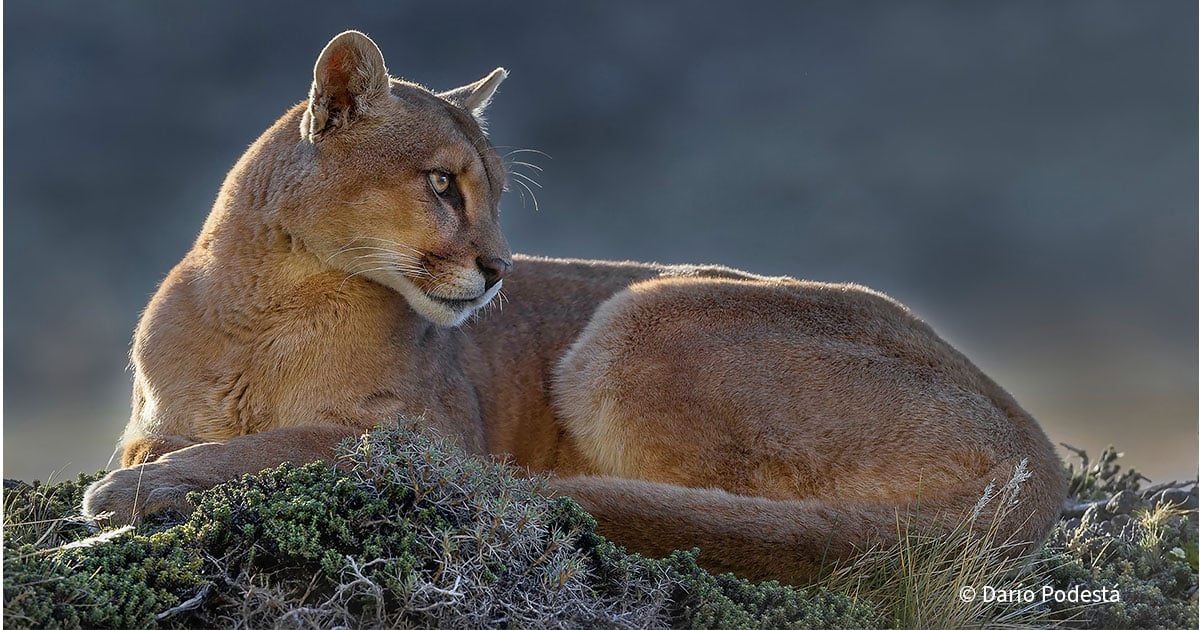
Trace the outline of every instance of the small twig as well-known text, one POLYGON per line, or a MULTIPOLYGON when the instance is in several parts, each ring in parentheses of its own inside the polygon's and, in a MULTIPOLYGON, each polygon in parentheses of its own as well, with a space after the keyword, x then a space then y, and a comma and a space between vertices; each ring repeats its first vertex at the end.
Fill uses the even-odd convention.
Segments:
POLYGON ((1064 517, 1080 517, 1090 508, 1094 506, 1103 507, 1107 505, 1109 498, 1091 501, 1076 502, 1069 498, 1064 501, 1061 512, 1064 517))
POLYGON ((1085 470, 1089 464, 1089 458, 1085 450, 1067 444, 1060 441, 1059 445, 1072 452, 1081 459, 1082 466, 1085 470))
POLYGON ((156 615, 156 620, 160 621, 179 613, 188 611, 199 607, 207 597, 208 594, 211 589, 212 582, 204 584, 196 595, 176 606, 156 615))
POLYGON ((1154 485, 1141 492, 1144 496, 1150 496, 1157 492, 1168 489, 1189 487, 1197 484, 1199 480, 1193 479, 1192 480, 1174 481, 1170 481, 1154 485))

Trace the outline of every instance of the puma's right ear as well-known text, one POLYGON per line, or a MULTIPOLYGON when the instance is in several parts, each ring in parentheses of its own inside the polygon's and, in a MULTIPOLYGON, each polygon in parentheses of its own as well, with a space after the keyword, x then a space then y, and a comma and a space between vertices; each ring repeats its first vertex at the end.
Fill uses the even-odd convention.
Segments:
POLYGON ((314 68, 314 80, 310 91, 308 107, 301 121, 301 136, 312 142, 318 142, 326 134, 348 124, 357 116, 368 110, 377 99, 386 98, 389 92, 389 81, 383 57, 377 45, 363 33, 351 30, 341 33, 330 41, 319 56, 314 68))

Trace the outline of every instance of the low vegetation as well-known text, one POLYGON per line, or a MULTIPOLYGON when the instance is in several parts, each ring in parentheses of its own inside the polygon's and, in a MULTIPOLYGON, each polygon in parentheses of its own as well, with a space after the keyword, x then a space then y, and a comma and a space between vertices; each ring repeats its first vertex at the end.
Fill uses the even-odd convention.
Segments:
MULTIPOLYGON (((908 535, 895 547, 871 550, 846 565, 831 567, 817 584, 802 590, 773 583, 752 584, 729 575, 713 575, 697 566, 695 549, 657 560, 629 554, 594 533, 595 522, 570 499, 542 497, 543 479, 521 477, 510 467, 465 456, 448 443, 398 429, 381 429, 342 446, 337 465, 286 465, 192 496, 198 507, 192 515, 158 514, 137 528, 95 534, 75 516, 83 488, 98 475, 52 484, 4 483, 4 625, 11 627, 480 627, 880 627, 1068 625, 1082 627, 1195 627, 1197 574, 1196 490, 1180 483, 1142 489, 1142 476, 1119 469, 1115 450, 1072 468, 1072 496, 1063 518, 1035 559, 1015 557, 997 536, 971 534, 968 522, 942 536, 908 535), (1039 597, 1046 587, 1055 592, 1119 590, 1121 601, 1088 605, 1039 597), (998 593, 1038 593, 1036 600, 984 601, 984 586, 998 593), (959 594, 966 585, 981 593, 970 601, 959 594)), ((1018 515, 1021 469, 980 501, 1001 501, 998 519, 1018 515)))
POLYGON ((570 499, 542 497, 543 480, 516 476, 511 468, 466 456, 445 442, 395 430, 380 430, 342 448, 337 469, 321 464, 283 466, 195 496, 199 506, 189 518, 167 514, 102 542, 81 546, 90 534, 84 523, 70 518, 90 477, 51 486, 11 484, 5 496, 5 623, 13 627, 141 627, 203 624, 220 627, 261 627, 279 624, 324 627, 649 627, 878 626, 872 607, 821 589, 799 591, 773 584, 753 585, 729 576, 713 576, 696 566, 695 552, 679 552, 661 561, 628 554, 593 533, 595 522, 570 499))

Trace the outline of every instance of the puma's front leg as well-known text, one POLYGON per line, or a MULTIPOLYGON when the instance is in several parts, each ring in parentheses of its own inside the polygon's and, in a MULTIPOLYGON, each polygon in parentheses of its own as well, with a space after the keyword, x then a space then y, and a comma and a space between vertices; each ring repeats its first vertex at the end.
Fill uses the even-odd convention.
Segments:
POLYGON ((174 509, 184 513, 192 512, 193 507, 185 499, 188 492, 206 489, 248 473, 254 473, 287 462, 302 463, 332 459, 336 445, 343 439, 361 434, 362 428, 314 425, 284 428, 234 438, 222 443, 203 443, 170 452, 153 461, 114 471, 86 489, 83 502, 84 516, 117 524, 136 523, 146 514, 165 509, 174 509))
POLYGON ((126 444, 122 450, 121 459, 121 468, 128 468, 156 460, 167 454, 202 442, 178 436, 150 436, 137 438, 126 444))

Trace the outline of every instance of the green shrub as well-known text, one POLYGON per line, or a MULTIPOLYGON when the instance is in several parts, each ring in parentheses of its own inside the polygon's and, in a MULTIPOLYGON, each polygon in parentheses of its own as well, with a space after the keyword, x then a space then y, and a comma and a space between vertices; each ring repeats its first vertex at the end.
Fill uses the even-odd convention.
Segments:
POLYGON ((133 540, 127 535, 90 547, 68 546, 91 535, 85 521, 77 515, 84 488, 104 473, 99 473, 54 485, 6 484, 4 503, 5 532, 4 549, 4 620, 12 627, 135 627, 153 624, 156 613, 179 603, 178 593, 186 593, 201 586, 199 558, 163 539, 133 540))
POLYGON ((1093 464, 1085 452, 1071 448, 1081 460, 1079 467, 1072 466, 1071 498, 1091 507, 1080 516, 1066 518, 1055 525, 1043 549, 1041 560, 1046 582, 1059 591, 1108 589, 1118 591, 1120 601, 1085 605, 1067 602, 1049 602, 1053 617, 1070 626, 1104 628, 1195 628, 1197 617, 1197 510, 1166 504, 1153 504, 1149 499, 1163 487, 1195 485, 1195 481, 1181 484, 1167 483, 1143 491, 1140 482, 1149 480, 1133 469, 1123 472, 1116 462, 1122 455, 1110 445, 1093 464), (1107 499, 1122 492, 1131 494, 1135 504, 1141 506, 1126 517, 1125 524, 1102 506, 1107 499))
POLYGON ((824 590, 800 591, 770 583, 756 586, 730 576, 712 576, 696 566, 694 553, 678 553, 663 561, 627 554, 594 533, 595 522, 570 499, 543 497, 544 479, 519 477, 514 469, 467 456, 448 443, 396 429, 381 429, 342 446, 335 469, 324 464, 286 465, 189 497, 198 504, 192 516, 166 515, 91 546, 62 546, 83 537, 82 523, 64 517, 75 512, 86 479, 41 493, 41 512, 62 521, 48 537, 9 516, 29 511, 10 507, 38 504, 27 486, 6 496, 5 529, 20 534, 5 539, 5 622, 14 627, 139 627, 187 625, 263 627, 279 625, 374 627, 595 627, 698 627, 828 625, 866 627, 876 618, 870 606, 824 590))
MULTIPOLYGON (((1055 528, 1038 557, 1027 562, 1006 552, 1005 543, 964 525, 943 534, 911 532, 892 547, 875 549, 832 569, 820 585, 801 590, 773 583, 751 584, 732 575, 711 575, 696 564, 698 549, 655 560, 628 553, 595 533, 595 520, 570 499, 544 497, 544 479, 524 477, 515 469, 467 456, 446 442, 394 428, 375 431, 341 446, 335 468, 324 464, 286 465, 190 496, 198 508, 188 517, 170 512, 151 516, 139 527, 94 536, 77 512, 84 488, 100 474, 52 485, 6 482, 4 500, 4 623, 11 627, 335 627, 677 627, 681 628, 920 627, 931 625, 1058 625, 1089 628, 1194 627, 1197 611, 1197 511, 1151 498, 1173 483, 1142 490, 1136 471, 1121 472, 1114 449, 1071 470, 1073 510, 1055 528), (1088 605, 1040 600, 1029 606, 957 601, 957 588, 963 585, 1004 589, 1118 589, 1121 601, 1088 605), (1127 515, 1100 509, 1116 493, 1125 493, 1127 515)), ((1011 502, 1023 478, 1019 469, 1008 485, 980 499, 1011 502)))

